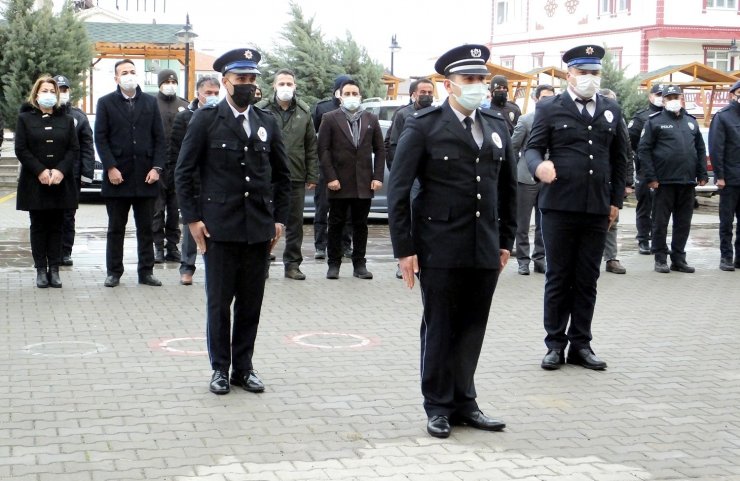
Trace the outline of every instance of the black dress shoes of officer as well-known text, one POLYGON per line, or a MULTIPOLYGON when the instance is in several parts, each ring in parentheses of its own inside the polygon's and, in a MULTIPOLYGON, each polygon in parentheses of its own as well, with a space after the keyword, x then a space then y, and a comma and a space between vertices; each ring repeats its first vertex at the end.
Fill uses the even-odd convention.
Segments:
POLYGON ((670 268, 670 270, 676 271, 684 273, 693 273, 695 272, 695 268, 688 265, 686 262, 682 261, 677 261, 679 262, 672 262, 670 268))
POLYGON ((245 372, 234 370, 233 369, 230 382, 235 385, 241 386, 244 390, 255 393, 262 393, 265 389, 264 384, 253 369, 245 372))
POLYGON ((329 279, 338 279, 339 277, 339 266, 331 265, 328 269, 327 271, 326 278, 329 279))
POLYGON ((230 389, 227 371, 215 370, 212 375, 210 383, 209 388, 212 393, 220 395, 229 393, 230 389))
POLYGON ((111 275, 107 276, 104 282, 104 286, 107 287, 115 287, 119 285, 120 281, 120 277, 114 275, 111 275))
POLYGON ((534 263, 534 272, 537 273, 545 274, 546 270, 546 268, 545 261, 539 260, 535 260, 534 263))
POLYGON ((489 417, 484 414, 479 410, 473 412, 465 414, 454 414, 451 418, 451 423, 454 425, 462 425, 471 427, 477 429, 489 431, 501 431, 507 426, 503 421, 489 417))
POLYGON ((288 278, 296 280, 305 280, 306 278, 305 274, 297 267, 290 267, 285 270, 285 277, 288 278))
POLYGON ((318 260, 322 260, 326 258, 326 250, 324 249, 317 249, 314 256, 314 259, 318 260))
POLYGON ((728 258, 722 258, 720 262, 719 268, 723 271, 733 271, 735 270, 735 266, 733 264, 732 260, 728 258))
POLYGON ((59 273, 59 269, 58 265, 53 267, 50 267, 48 276, 49 280, 49 286, 53 288, 61 288, 62 284, 59 273))
POLYGON ((530 270, 528 265, 526 264, 520 264, 518 268, 518 274, 521 275, 530 275, 530 270))
POLYGON ((366 269, 366 266, 362 265, 357 265, 359 266, 354 267, 353 274, 353 276, 362 279, 373 279, 373 274, 366 269))
POLYGON ((176 245, 173 247, 167 247, 166 250, 165 260, 171 262, 180 262, 181 260, 181 253, 176 245))
POLYGON ((447 416, 440 415, 436 415, 429 418, 427 424, 427 431, 431 436, 439 438, 448 438, 451 432, 451 427, 449 419, 447 416))
POLYGON ((155 247, 154 254, 154 263, 156 264, 160 264, 165 262, 165 258, 164 249, 159 247, 155 247))
POLYGON ((61 264, 64 266, 72 266, 73 264, 73 260, 71 256, 72 255, 64 255, 62 258, 61 264))
POLYGON ((568 351, 567 363, 570 364, 580 365, 588 369, 597 370, 602 370, 607 368, 607 364, 595 355, 591 349, 586 348, 576 350, 572 349, 568 351))
POLYGON ((659 273, 670 273, 670 269, 665 261, 655 261, 654 270, 659 273))
POLYGON ((150 286, 160 286, 163 284, 158 279, 151 274, 146 274, 141 276, 140 275, 138 283, 150 286))
POLYGON ((543 359, 541 363, 541 368, 547 370, 555 370, 559 369, 561 365, 565 363, 565 357, 563 351, 559 349, 549 349, 543 359))
POLYGON ((46 267, 41 268, 37 268, 37 272, 36 285, 39 288, 49 288, 49 278, 46 267))
POLYGON ((639 254, 644 255, 649 255, 650 253, 650 246, 648 241, 639 241, 638 244, 638 248, 639 254))

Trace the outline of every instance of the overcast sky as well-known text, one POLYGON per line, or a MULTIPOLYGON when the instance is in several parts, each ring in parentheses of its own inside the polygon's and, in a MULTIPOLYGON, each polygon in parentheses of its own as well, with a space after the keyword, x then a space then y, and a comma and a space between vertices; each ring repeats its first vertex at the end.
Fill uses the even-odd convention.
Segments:
MULTIPOLYGON (((367 49, 370 56, 390 69, 390 50, 391 38, 394 33, 401 48, 394 56, 394 75, 401 77, 431 74, 437 57, 452 47, 465 43, 486 43, 490 38, 491 0, 468 0, 444 3, 397 0, 297 0, 307 19, 313 16, 325 39, 344 38, 348 30, 357 43, 367 49)), ((127 2, 130 16, 140 21, 150 22, 155 17, 158 23, 185 23, 185 14, 189 13, 193 29, 199 36, 195 41, 195 48, 216 56, 229 49, 247 46, 273 47, 289 18, 289 0, 118 0, 119 12, 123 14, 127 2), (139 13, 135 13, 138 1, 139 13)), ((95 0, 101 8, 114 9, 117 0, 95 0)))

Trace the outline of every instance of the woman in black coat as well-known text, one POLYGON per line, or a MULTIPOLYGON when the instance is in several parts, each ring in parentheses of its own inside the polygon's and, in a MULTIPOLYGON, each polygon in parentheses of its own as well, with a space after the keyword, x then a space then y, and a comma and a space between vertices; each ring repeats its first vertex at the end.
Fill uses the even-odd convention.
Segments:
POLYGON ((59 106, 59 90, 54 79, 48 76, 41 76, 35 83, 26 103, 21 106, 15 133, 15 153, 21 165, 17 194, 17 210, 29 211, 31 248, 37 273, 36 283, 38 288, 54 287, 61 288, 62 284, 59 275, 59 267, 61 263, 62 229, 65 209, 76 209, 78 205, 77 189, 74 182, 73 165, 79 155, 79 145, 72 117, 66 114, 59 106))

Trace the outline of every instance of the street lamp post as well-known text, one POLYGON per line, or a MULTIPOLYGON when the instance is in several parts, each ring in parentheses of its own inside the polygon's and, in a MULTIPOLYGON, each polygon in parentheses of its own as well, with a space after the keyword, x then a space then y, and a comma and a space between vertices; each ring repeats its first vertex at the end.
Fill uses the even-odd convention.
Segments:
POLYGON ((189 20, 189 14, 186 14, 186 22, 183 28, 175 34, 179 41, 185 43, 185 80, 184 84, 185 88, 184 95, 186 99, 190 98, 189 84, 190 64, 190 44, 194 38, 199 37, 196 33, 192 31, 192 26, 189 20))
POLYGON ((733 38, 730 45, 728 53, 729 61, 729 70, 734 72, 735 68, 735 59, 740 56, 740 52, 736 42, 736 38, 733 38))
POLYGON ((393 34, 391 44, 389 48, 390 48, 391 52, 391 64, 390 71, 391 75, 394 75, 394 54, 401 49, 401 46, 398 44, 396 34, 393 34))

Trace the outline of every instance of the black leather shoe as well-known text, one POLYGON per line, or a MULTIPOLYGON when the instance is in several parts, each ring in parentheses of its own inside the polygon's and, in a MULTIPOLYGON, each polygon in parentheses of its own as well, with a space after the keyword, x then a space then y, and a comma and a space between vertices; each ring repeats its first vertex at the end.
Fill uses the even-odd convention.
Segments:
POLYGON ((565 357, 562 350, 558 349, 549 349, 543 359, 541 363, 541 368, 548 370, 555 370, 559 369, 561 365, 565 363, 565 357))
POLYGON ((317 249, 314 256, 314 259, 319 260, 325 259, 326 257, 326 250, 324 249, 317 249))
POLYGON ((530 275, 530 270, 528 265, 524 264, 520 264, 518 268, 518 274, 521 275, 530 275))
POLYGON ((292 267, 294 268, 289 268, 285 270, 285 277, 288 278, 296 280, 305 280, 306 278, 305 274, 297 267, 292 267))
POLYGON ((169 262, 180 262, 181 260, 181 254, 178 248, 177 247, 171 248, 168 247, 166 250, 167 254, 166 252, 165 260, 169 262))
POLYGON ((36 285, 39 288, 49 288, 49 278, 46 267, 42 268, 37 268, 37 272, 36 285))
POLYGON ((165 262, 164 249, 162 248, 155 248, 154 255, 154 263, 156 264, 160 264, 165 262))
POLYGON ((62 284, 59 273, 59 266, 50 268, 48 276, 49 280, 49 286, 53 288, 61 288, 62 284))
POLYGON ((259 393, 265 390, 264 384, 253 369, 245 372, 233 370, 231 377, 231 383, 242 387, 244 390, 255 393, 259 393))
POLYGON ((354 268, 353 272, 353 276, 362 279, 373 279, 373 274, 366 269, 366 267, 361 265, 354 268))
POLYGON ((735 271, 736 268, 733 264, 731 259, 727 258, 722 258, 720 262, 719 268, 723 271, 735 271))
POLYGON ((602 370, 607 368, 607 364, 595 355, 591 349, 583 348, 575 351, 571 349, 568 353, 567 362, 569 364, 581 365, 583 367, 594 370, 602 370))
POLYGON ((104 286, 107 287, 115 287, 119 285, 120 281, 120 277, 114 275, 111 275, 107 276, 104 282, 104 286))
POLYGON ((427 424, 427 431, 431 436, 439 438, 446 438, 450 436, 451 430, 450 422, 447 416, 440 415, 436 415, 429 418, 427 424))
POLYGON ((227 371, 215 370, 212 375, 209 388, 212 393, 220 395, 230 393, 230 388, 227 371))
POLYGON ((534 261, 534 272, 537 273, 545 274, 546 270, 546 266, 544 261, 536 261, 538 260, 534 261))
POLYGON ((353 254, 353 249, 350 247, 348 247, 343 250, 343 256, 346 258, 351 259, 353 254))
POLYGON ((507 426, 503 421, 488 417, 479 410, 470 413, 462 414, 456 414, 451 417, 451 423, 454 425, 463 425, 482 430, 491 431, 501 431, 507 426))
POLYGON ((654 270, 657 272, 662 273, 670 273, 670 270, 666 262, 656 261, 654 266, 654 270))
POLYGON ((64 266, 72 266, 73 264, 73 260, 71 256, 72 255, 64 255, 62 258, 61 264, 64 266))
POLYGON ((158 279, 151 274, 146 274, 140 277, 139 278, 139 284, 142 284, 150 286, 160 286, 163 284, 158 279))
POLYGON ((693 273, 695 272, 695 268, 690 266, 686 263, 682 261, 678 261, 680 262, 672 262, 670 268, 670 270, 676 271, 684 273, 693 273))
POLYGON ((639 254, 644 255, 648 255, 651 253, 650 250, 650 246, 648 241, 639 241, 638 244, 638 248, 639 254))
POLYGON ((326 276, 327 279, 338 279, 339 277, 339 266, 329 266, 326 276))

